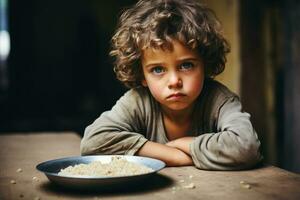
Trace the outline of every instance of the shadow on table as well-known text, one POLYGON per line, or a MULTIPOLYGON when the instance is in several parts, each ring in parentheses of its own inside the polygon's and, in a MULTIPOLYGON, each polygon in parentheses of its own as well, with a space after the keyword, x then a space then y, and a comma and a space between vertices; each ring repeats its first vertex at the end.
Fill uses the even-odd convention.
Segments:
POLYGON ((101 196, 117 196, 127 194, 136 194, 143 193, 143 194, 163 189, 171 185, 175 182, 168 177, 160 174, 156 174, 142 181, 138 181, 135 183, 126 184, 110 186, 109 188, 107 187, 85 189, 79 190, 81 189, 73 189, 60 186, 53 183, 49 181, 41 184, 40 186, 40 190, 47 193, 77 197, 93 197, 98 194, 101 194, 101 196))

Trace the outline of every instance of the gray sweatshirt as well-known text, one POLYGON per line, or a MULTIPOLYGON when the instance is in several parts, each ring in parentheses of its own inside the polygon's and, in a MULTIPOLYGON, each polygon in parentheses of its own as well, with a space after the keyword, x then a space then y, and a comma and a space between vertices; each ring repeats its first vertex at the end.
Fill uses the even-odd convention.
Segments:
MULTIPOLYGON (((197 168, 211 170, 236 170, 250 168, 263 159, 259 151, 260 145, 257 135, 250 121, 250 115, 242 110, 241 104, 238 97, 223 85, 216 81, 210 79, 205 81, 204 87, 199 97, 197 98, 193 113, 192 127, 186 136, 195 136, 194 140, 190 145, 190 151, 193 162, 197 168)), ((131 89, 122 96, 111 110, 105 112, 90 125, 86 129, 81 144, 81 151, 82 155, 97 154, 105 154, 134 155, 148 140, 164 144, 169 142, 164 126, 161 108, 159 104, 152 96, 147 88, 141 87, 142 88, 131 89)))

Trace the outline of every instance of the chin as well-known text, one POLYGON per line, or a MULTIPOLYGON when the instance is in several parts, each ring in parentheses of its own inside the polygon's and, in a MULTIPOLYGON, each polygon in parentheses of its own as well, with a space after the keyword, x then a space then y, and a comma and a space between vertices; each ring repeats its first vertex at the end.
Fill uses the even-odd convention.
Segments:
POLYGON ((171 110, 178 111, 179 111, 187 109, 189 106, 190 105, 179 103, 178 104, 174 104, 166 106, 171 110))

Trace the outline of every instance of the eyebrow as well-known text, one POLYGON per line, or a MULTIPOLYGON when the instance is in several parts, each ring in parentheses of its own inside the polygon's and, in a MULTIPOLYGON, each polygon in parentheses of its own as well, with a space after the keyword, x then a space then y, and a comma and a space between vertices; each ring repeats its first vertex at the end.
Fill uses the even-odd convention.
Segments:
MULTIPOLYGON (((187 61, 200 61, 200 59, 193 57, 182 57, 184 58, 177 59, 176 62, 181 63, 187 61)), ((152 62, 148 63, 145 65, 145 68, 147 68, 155 66, 161 66, 165 64, 164 62, 155 62, 151 63, 152 62)))
POLYGON ((161 66, 165 64, 162 62, 155 62, 153 63, 149 63, 144 66, 147 68, 149 68, 155 66, 161 66))

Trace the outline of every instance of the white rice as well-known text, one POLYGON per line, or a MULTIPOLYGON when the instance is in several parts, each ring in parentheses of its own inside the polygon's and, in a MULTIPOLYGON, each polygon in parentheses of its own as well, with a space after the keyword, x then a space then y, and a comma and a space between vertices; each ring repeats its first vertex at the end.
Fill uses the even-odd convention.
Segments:
POLYGON ((79 164, 62 169, 61 170, 58 174, 60 175, 73 176, 100 176, 104 177, 119 176, 126 176, 142 174, 143 174, 155 171, 154 170, 150 168, 140 164, 127 161, 128 160, 115 156, 117 157, 112 157, 111 162, 107 163, 103 163, 100 161, 94 161, 88 164, 79 164))

